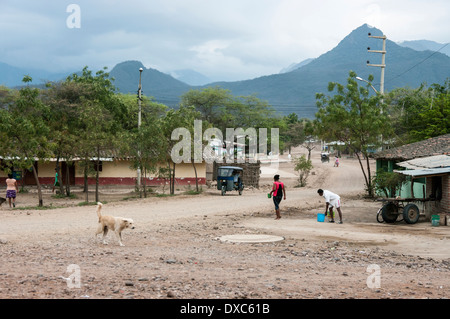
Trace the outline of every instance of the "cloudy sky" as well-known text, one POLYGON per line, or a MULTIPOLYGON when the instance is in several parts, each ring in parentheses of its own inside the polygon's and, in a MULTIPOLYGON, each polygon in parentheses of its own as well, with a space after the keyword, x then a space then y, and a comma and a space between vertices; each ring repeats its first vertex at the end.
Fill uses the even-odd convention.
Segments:
POLYGON ((107 66, 110 70, 115 64, 128 60, 139 60, 148 68, 154 68, 167 73, 179 69, 193 69, 215 80, 235 81, 277 73, 283 68, 308 58, 314 58, 332 49, 350 32, 365 23, 380 29, 393 41, 426 39, 442 43, 450 42, 450 1, 446 0, 253 0, 86 0, 0 0, 0 61, 14 66, 45 69, 53 72, 78 70, 85 66, 95 70, 107 66))

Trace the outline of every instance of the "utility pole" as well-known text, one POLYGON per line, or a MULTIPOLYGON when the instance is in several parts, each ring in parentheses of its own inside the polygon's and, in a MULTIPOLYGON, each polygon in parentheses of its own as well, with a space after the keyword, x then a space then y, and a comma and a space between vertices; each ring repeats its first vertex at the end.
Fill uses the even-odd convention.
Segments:
POLYGON ((368 34, 369 38, 383 39, 383 46, 382 50, 371 50, 370 46, 368 49, 368 52, 373 53, 381 53, 382 55, 382 60, 381 64, 370 64, 370 61, 366 61, 368 66, 379 67, 381 68, 380 90, 381 95, 384 95, 384 82, 386 63, 385 64, 386 50, 386 41, 387 37, 385 35, 381 36, 372 36, 371 33, 368 34))

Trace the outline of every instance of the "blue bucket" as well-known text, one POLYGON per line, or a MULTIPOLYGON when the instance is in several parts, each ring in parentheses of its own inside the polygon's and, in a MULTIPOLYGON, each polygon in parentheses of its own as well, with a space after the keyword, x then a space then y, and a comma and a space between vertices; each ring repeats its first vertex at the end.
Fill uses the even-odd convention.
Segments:
POLYGON ((317 216, 317 221, 320 222, 324 222, 325 220, 325 214, 321 213, 320 212, 317 216))

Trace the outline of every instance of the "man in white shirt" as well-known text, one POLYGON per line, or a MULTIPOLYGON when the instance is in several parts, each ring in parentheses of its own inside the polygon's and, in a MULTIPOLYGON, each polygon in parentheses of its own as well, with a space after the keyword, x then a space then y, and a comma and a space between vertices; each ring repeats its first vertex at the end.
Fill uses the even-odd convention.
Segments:
POLYGON ((330 218, 331 218, 330 222, 334 222, 334 217, 333 210, 334 206, 337 210, 339 214, 340 222, 339 220, 338 224, 342 224, 342 213, 340 207, 341 205, 340 200, 340 196, 330 191, 326 190, 319 189, 318 192, 319 195, 324 197, 326 202, 326 209, 325 214, 326 216, 328 212, 328 208, 329 208, 330 218))

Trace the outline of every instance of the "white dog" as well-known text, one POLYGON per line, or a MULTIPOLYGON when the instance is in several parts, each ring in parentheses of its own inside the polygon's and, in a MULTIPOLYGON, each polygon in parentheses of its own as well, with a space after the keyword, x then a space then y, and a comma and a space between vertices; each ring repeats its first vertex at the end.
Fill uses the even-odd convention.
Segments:
POLYGON ((124 246, 122 242, 121 232, 125 229, 128 228, 134 229, 135 228, 133 220, 129 218, 116 217, 101 215, 102 203, 98 202, 97 205, 97 214, 99 219, 98 222, 98 228, 96 234, 96 236, 103 232, 103 243, 107 245, 105 238, 109 230, 114 231, 116 235, 119 242, 120 246, 124 246))

